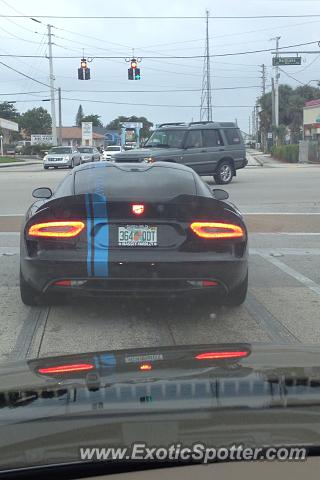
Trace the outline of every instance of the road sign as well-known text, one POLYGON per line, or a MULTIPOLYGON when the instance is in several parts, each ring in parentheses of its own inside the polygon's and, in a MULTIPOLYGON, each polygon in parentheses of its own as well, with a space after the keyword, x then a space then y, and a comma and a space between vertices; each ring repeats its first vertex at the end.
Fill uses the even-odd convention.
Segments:
POLYGON ((141 122, 122 122, 121 126, 128 129, 143 128, 143 123, 141 122))
POLYGON ((272 62, 273 66, 300 65, 301 65, 301 61, 302 57, 273 57, 272 62))
POLYGON ((53 137, 52 135, 36 134, 32 134, 31 137, 31 145, 42 144, 53 144, 53 137))
POLYGON ((82 122, 82 144, 85 145, 92 145, 92 139, 93 135, 92 128, 92 122, 82 122))

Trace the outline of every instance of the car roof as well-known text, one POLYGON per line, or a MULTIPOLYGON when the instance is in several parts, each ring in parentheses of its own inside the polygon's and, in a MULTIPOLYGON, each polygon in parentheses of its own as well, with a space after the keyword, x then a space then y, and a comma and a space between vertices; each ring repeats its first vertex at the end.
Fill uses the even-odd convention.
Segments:
POLYGON ((157 126, 156 130, 161 129, 200 129, 198 128, 205 129, 230 128, 239 128, 235 122, 214 122, 201 121, 197 122, 193 122, 187 123, 183 122, 171 123, 164 123, 157 126))
POLYGON ((99 193, 103 193, 107 198, 114 200, 128 198, 138 198, 151 201, 169 200, 179 195, 197 195, 199 192, 198 177, 192 169, 183 165, 166 162, 156 162, 152 164, 144 163, 121 163, 98 162, 77 167, 73 170, 74 178, 74 186, 75 194, 90 193, 94 193, 99 186, 99 193))

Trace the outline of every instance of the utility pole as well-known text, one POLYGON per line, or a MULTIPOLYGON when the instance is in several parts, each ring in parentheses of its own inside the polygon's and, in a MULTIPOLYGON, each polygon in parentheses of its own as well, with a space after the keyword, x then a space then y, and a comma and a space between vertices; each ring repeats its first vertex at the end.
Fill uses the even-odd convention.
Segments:
POLYGON ((48 58, 49 62, 50 82, 50 86, 51 106, 52 128, 53 145, 56 146, 57 144, 57 134, 56 123, 55 100, 55 96, 54 79, 53 70, 52 47, 52 35, 51 31, 52 25, 48 24, 47 26, 48 30, 48 58))
POLYGON ((61 147, 62 143, 62 119, 61 102, 61 89, 59 86, 58 91, 58 107, 59 125, 59 144, 61 147))
POLYGON ((210 59, 209 31, 209 10, 206 10, 206 40, 205 55, 203 73, 202 91, 201 96, 200 116, 200 120, 212 121, 212 93, 211 82, 210 59))
POLYGON ((251 116, 249 116, 249 139, 251 142, 251 116))
MULTIPOLYGON (((280 75, 279 72, 279 68, 277 65, 275 68, 275 126, 278 127, 279 125, 279 79, 280 75)), ((279 54, 279 41, 281 37, 279 36, 278 36, 275 38, 276 42, 276 58, 278 58, 279 54)))
POLYGON ((262 64, 261 67, 262 68, 261 72, 262 76, 261 75, 262 83, 262 95, 263 97, 266 93, 266 68, 265 64, 262 64))

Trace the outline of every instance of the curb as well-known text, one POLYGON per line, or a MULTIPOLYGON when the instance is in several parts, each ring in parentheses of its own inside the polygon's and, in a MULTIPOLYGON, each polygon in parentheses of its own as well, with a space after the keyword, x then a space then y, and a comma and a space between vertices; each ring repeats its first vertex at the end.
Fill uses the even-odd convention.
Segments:
POLYGON ((0 164, 0 168, 4 168, 17 167, 22 166, 37 165, 42 164, 42 162, 36 161, 34 162, 16 162, 0 164))
POLYGON ((258 158, 256 157, 258 156, 253 155, 252 156, 258 164, 262 167, 264 166, 264 162, 258 158))

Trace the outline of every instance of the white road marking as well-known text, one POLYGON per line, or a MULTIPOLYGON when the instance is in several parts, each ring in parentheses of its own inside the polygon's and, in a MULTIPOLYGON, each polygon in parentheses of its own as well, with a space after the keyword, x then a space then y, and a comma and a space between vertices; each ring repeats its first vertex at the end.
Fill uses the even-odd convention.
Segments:
POLYGON ((249 251, 251 255, 269 255, 273 256, 282 255, 309 256, 315 256, 320 255, 320 248, 285 248, 279 247, 274 249, 266 248, 250 248, 249 251))
POLYGON ((304 275, 288 266, 284 263, 276 258, 264 253, 258 253, 260 256, 277 267, 290 276, 294 278, 301 283, 314 292, 320 295, 320 285, 304 275))

